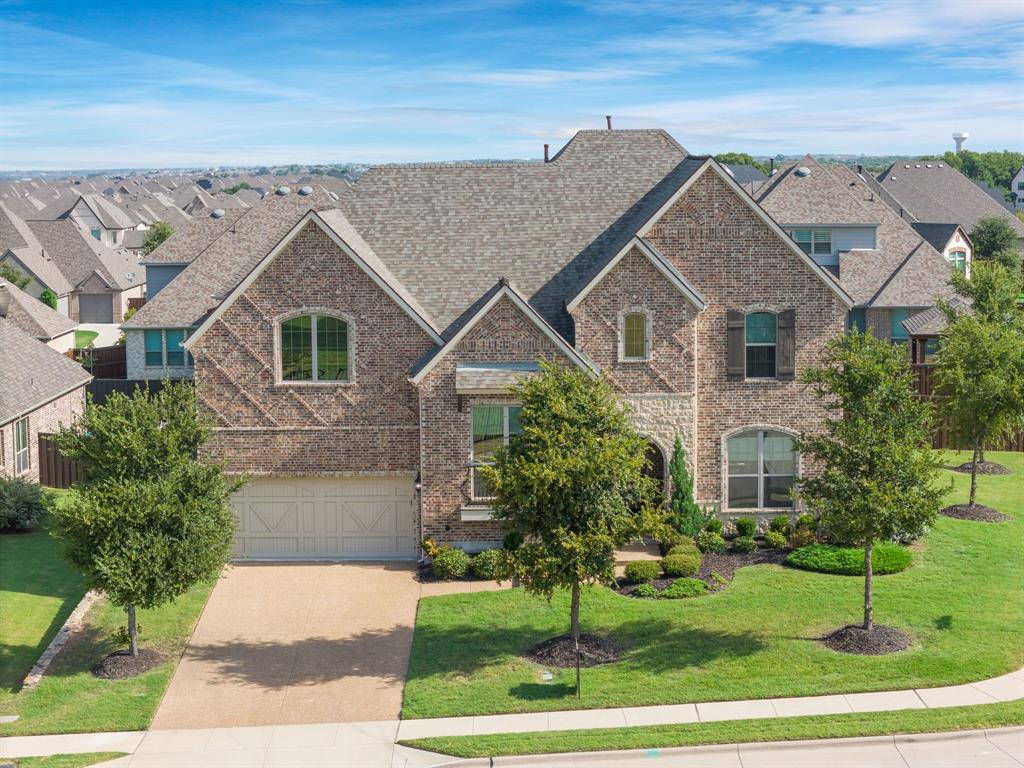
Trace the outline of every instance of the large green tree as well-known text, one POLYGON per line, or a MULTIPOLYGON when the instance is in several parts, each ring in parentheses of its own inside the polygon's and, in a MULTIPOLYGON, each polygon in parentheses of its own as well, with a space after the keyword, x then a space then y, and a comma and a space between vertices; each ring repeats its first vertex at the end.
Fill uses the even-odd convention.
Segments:
POLYGON ((30 277, 23 274, 6 263, 0 263, 0 278, 10 282, 18 288, 25 289, 31 281, 30 277))
POLYGON ((974 258, 979 259, 996 259, 1007 252, 1014 253, 1019 252, 1019 238, 1008 217, 992 216, 979 219, 970 233, 971 241, 974 247, 974 258))
POLYGON ((115 392, 102 407, 90 402, 76 424, 62 429, 55 438, 63 454, 80 462, 84 476, 63 504, 54 509, 55 531, 65 541, 67 558, 83 572, 91 586, 104 592, 114 603, 125 608, 128 618, 129 650, 134 657, 138 651, 136 608, 151 608, 175 599, 200 580, 214 576, 230 557, 235 524, 228 500, 238 485, 224 476, 221 467, 197 460, 197 451, 209 436, 209 427, 197 412, 194 388, 186 383, 170 384, 155 396, 138 389, 131 398, 115 392))
POLYGON ((173 234, 173 228, 168 222, 162 221, 156 221, 150 228, 145 231, 143 242, 143 254, 148 255, 166 240, 173 234))
POLYGON ((656 491, 656 482, 646 475, 646 441, 633 429, 628 412, 607 381, 580 370, 544 362, 541 374, 512 387, 511 394, 521 402, 521 434, 510 437, 508 445, 496 452, 493 466, 480 468, 493 492, 493 516, 503 527, 512 570, 529 592, 551 598, 557 588, 571 591, 569 634, 575 644, 579 642, 581 586, 614 580, 614 550, 652 528, 661 518, 649 506, 656 491))
POLYGON ((935 519, 942 493, 935 485, 937 462, 930 450, 930 404, 915 395, 903 349, 854 330, 828 342, 820 365, 806 370, 802 380, 831 414, 822 433, 803 434, 797 442, 799 451, 821 467, 820 473, 799 481, 796 493, 834 536, 864 550, 865 577, 862 627, 869 632, 873 627, 873 587, 872 552, 875 541, 918 536, 935 519))

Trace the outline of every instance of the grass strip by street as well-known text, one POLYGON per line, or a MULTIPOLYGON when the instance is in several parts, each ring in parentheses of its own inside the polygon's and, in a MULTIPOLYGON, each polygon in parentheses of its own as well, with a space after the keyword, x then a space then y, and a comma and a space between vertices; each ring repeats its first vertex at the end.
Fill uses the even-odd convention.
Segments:
POLYGON ((424 738, 400 742, 406 746, 463 758, 679 747, 686 746, 871 736, 980 729, 1024 724, 1024 700, 1014 702, 934 709, 794 717, 781 719, 757 719, 602 729, 424 738))
POLYGON ((125 753, 117 752, 100 752, 96 753, 63 754, 40 757, 32 757, 18 758, 15 763, 18 768, 83 768, 112 760, 125 755, 125 753))
MULTIPOLYGON (((860 577, 814 573, 776 565, 760 565, 740 569, 728 587, 712 595, 685 600, 636 600, 600 586, 584 591, 582 610, 583 631, 607 636, 624 650, 618 661, 584 670, 581 698, 576 699, 574 670, 545 670, 523 657, 534 644, 567 631, 568 595, 558 592, 550 604, 519 589, 426 598, 420 602, 401 716, 406 719, 737 700, 936 687, 987 679, 1024 667, 1024 580, 1020 545, 1024 535, 1024 453, 990 452, 986 458, 1008 467, 1012 475, 979 477, 979 500, 1010 516, 1010 521, 994 524, 939 517, 932 531, 914 549, 914 566, 900 573, 877 577, 875 593, 875 620, 908 632, 915 642, 909 650, 885 656, 862 656, 831 651, 818 640, 841 626, 861 621, 863 581, 860 577)), ((969 475, 944 471, 940 482, 952 484, 949 502, 965 500, 969 475)), ((961 464, 965 454, 946 453, 945 464, 961 464)))

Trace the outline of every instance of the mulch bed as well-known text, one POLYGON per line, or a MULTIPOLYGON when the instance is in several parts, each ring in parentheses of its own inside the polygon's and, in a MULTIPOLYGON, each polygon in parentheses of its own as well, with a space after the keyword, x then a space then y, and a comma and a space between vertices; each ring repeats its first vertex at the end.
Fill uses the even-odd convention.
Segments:
MULTIPOLYGON (((791 549, 761 549, 748 553, 707 553, 702 555, 702 563, 694 577, 703 580, 708 586, 708 594, 721 590, 730 583, 736 571, 744 567, 762 564, 783 564, 791 549), (721 576, 721 580, 710 579, 713 572, 721 576)), ((631 596, 638 585, 627 582, 623 577, 617 578, 618 592, 625 596, 631 596)), ((677 579, 664 577, 651 582, 660 592, 672 584, 677 579)))
POLYGON ((883 655, 901 651, 910 647, 912 640, 908 634, 900 630, 882 625, 874 625, 871 631, 866 631, 861 625, 848 625, 821 639, 828 648, 839 652, 863 655, 883 655))
POLYGON ((103 679, 127 679, 144 673, 158 666, 165 661, 166 657, 162 654, 151 649, 139 649, 137 657, 132 658, 127 650, 116 651, 107 656, 91 670, 94 676, 103 679))
MULTIPOLYGON (((576 668, 576 650, 571 636, 563 635, 543 641, 532 648, 525 655, 527 659, 543 666, 557 668, 576 668)), ((619 660, 620 652, 619 647, 607 638, 588 634, 580 634, 580 667, 591 667, 619 660)))
MULTIPOLYGON (((1007 475, 1011 474, 1010 470, 999 464, 992 462, 984 461, 977 464, 977 474, 984 475, 1007 475)), ((970 474, 973 466, 973 462, 967 462, 957 466, 948 467, 953 471, 970 474)))
POLYGON ((946 507, 940 510, 939 514, 944 516, 958 519, 994 523, 999 522, 1003 522, 1010 519, 1008 516, 990 507, 976 504, 972 506, 967 504, 959 504, 946 507))

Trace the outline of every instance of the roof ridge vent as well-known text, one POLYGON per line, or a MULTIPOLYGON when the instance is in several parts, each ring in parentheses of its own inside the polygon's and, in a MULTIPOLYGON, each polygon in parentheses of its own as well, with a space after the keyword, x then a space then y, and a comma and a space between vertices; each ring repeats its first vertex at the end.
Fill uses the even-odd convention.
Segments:
POLYGON ((289 195, 291 191, 288 186, 279 186, 275 191, 277 195, 281 196, 285 196, 289 195))
POLYGON ((217 219, 223 218, 225 214, 225 210, 221 208, 216 208, 212 210, 211 215, 212 218, 217 219))
POLYGON ((799 166, 794 172, 796 176, 801 177, 806 177, 810 175, 811 171, 809 167, 805 166, 799 166))
POLYGON ((310 196, 313 192, 313 188, 307 185, 299 188, 297 193, 301 196, 310 196))

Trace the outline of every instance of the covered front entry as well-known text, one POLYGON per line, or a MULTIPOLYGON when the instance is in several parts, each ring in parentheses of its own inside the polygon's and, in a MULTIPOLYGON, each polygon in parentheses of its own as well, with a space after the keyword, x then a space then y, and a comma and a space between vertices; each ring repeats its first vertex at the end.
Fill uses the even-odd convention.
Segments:
POLYGON ((308 478, 264 478, 251 480, 233 499, 236 522, 235 557, 241 559, 303 559, 372 560, 415 559, 418 553, 414 508, 413 477, 332 478, 308 478))
POLYGON ((108 293, 102 294, 83 294, 78 295, 79 311, 79 323, 113 323, 113 295, 108 293))

